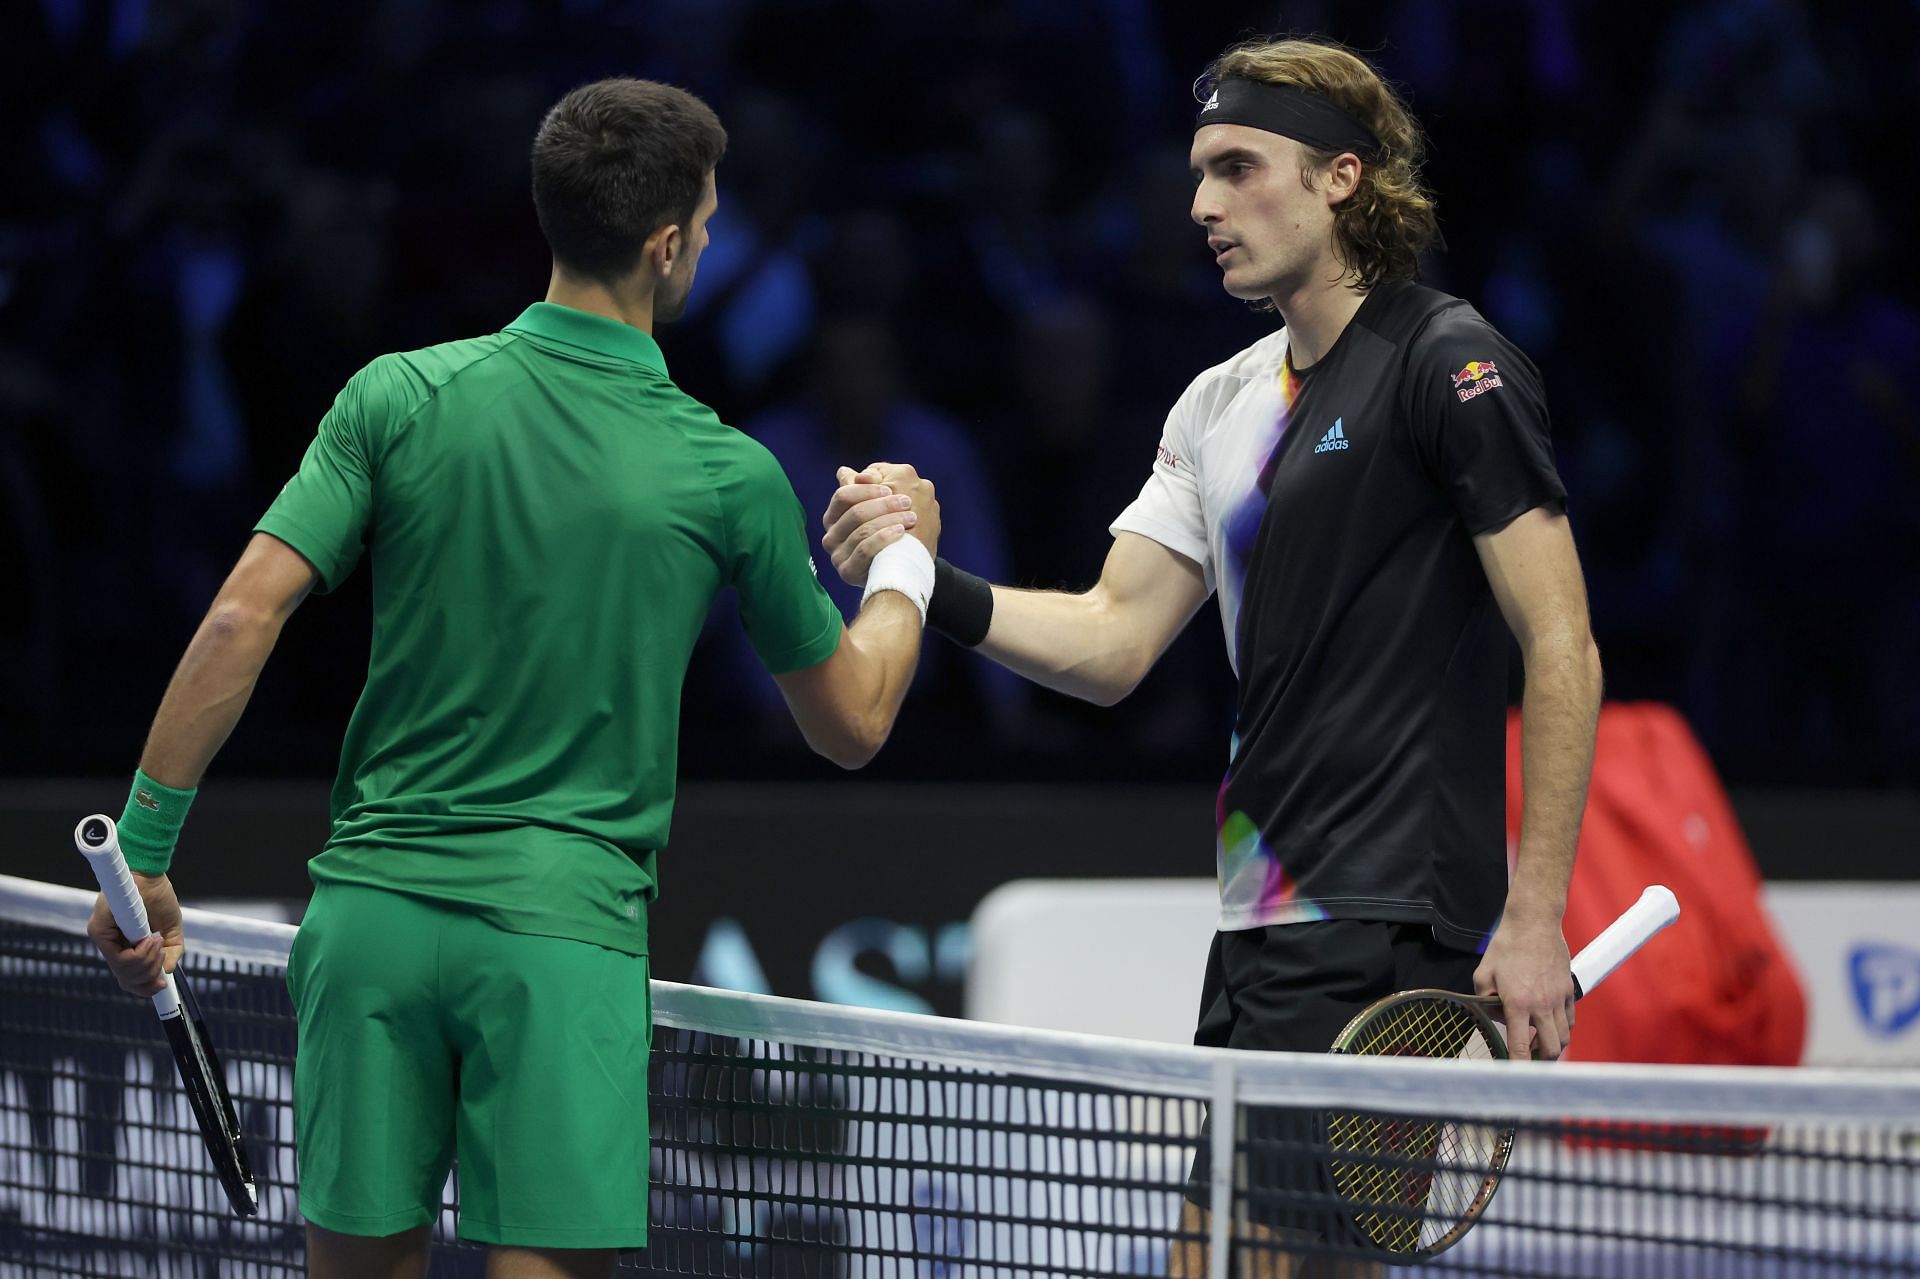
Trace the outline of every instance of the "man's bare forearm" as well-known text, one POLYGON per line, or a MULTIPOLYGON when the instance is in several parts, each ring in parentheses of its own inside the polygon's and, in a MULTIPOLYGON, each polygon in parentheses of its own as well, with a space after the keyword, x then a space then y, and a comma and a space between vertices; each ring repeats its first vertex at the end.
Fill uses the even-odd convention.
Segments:
POLYGON ((139 764, 144 773, 165 785, 189 791, 197 787, 206 768, 237 723, 284 625, 284 618, 217 601, 196 632, 170 682, 153 723, 139 764))
POLYGON ((287 544, 268 534, 256 532, 222 587, 173 675, 151 729, 141 761, 141 770, 160 784, 184 790, 195 789, 209 763, 236 724, 286 621, 318 581, 312 566, 287 544))
POLYGON ((904 593, 883 589, 867 599, 854 621, 842 630, 837 648, 825 661, 773 676, 811 750, 844 768, 857 770, 872 760, 891 733, 916 667, 922 639, 922 620, 918 605, 904 593))
POLYGON ((1602 690, 1602 673, 1597 648, 1586 633, 1542 636, 1526 653, 1526 676, 1522 712, 1521 747, 1523 810, 1514 876, 1508 898, 1507 913, 1548 917, 1557 921, 1564 910, 1590 776, 1602 690))
MULTIPOLYGON (((1105 706, 1118 702, 1137 685, 1212 591, 1201 562, 1141 534, 1125 530, 1116 535, 1096 584, 1083 594, 991 586, 991 617, 975 650, 1015 673, 1051 689, 1105 706)), ((889 468, 877 466, 858 476, 849 468, 840 468, 841 485, 822 520, 827 530, 822 543, 844 581, 864 585, 868 565, 900 513, 891 505, 897 497, 878 485, 889 468)), ((976 616, 978 579, 964 589, 966 624, 953 629, 969 642, 981 633, 976 616)))
POLYGON ((848 643, 859 655, 860 688, 858 694, 857 737, 868 749, 868 758, 880 748, 893 728, 917 666, 923 630, 919 609, 905 595, 892 591, 879 591, 866 602, 846 632, 848 643))
POLYGON ((1136 687, 1210 593, 1201 565, 1153 540, 1131 532, 1118 533, 1096 584, 1083 594, 1018 590, 994 586, 992 622, 979 650, 993 660, 1046 687, 1102 705, 1113 705, 1136 687))
POLYGON ((977 651, 1022 676, 1051 689, 1101 705, 1115 704, 1136 686, 1157 653, 1142 655, 1139 638, 1118 622, 1100 586, 1082 594, 1023 590, 995 585, 992 624, 977 651))

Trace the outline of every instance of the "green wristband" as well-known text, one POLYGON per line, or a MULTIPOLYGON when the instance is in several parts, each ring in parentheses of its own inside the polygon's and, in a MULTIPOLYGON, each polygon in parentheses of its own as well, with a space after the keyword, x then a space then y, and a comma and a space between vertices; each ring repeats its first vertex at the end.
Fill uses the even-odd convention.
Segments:
POLYGON ((163 785, 137 769, 126 805, 118 825, 119 843, 129 869, 147 875, 164 875, 167 871, 185 818, 197 791, 176 789, 163 785))

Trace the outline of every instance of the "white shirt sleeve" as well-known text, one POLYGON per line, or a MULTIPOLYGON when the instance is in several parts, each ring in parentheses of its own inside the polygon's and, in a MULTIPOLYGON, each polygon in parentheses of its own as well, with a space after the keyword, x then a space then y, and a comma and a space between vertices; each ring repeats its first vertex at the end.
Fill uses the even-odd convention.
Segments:
POLYGON ((1139 495, 1110 526, 1110 533, 1132 532, 1148 538, 1201 564, 1208 590, 1214 590, 1215 578, 1198 473, 1198 448, 1192 424, 1195 385, 1177 401, 1169 412, 1151 474, 1139 495))

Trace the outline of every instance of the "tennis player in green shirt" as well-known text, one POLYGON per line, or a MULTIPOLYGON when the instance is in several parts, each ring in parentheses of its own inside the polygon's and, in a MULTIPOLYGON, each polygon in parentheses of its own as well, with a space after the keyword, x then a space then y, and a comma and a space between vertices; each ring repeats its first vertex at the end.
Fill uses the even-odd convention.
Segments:
POLYGON ((917 660, 940 520, 931 485, 902 467, 878 505, 883 550, 861 611, 849 628, 818 583, 801 506, 772 455, 674 386, 652 329, 683 311, 706 240, 726 134, 708 106, 675 87, 611 79, 569 93, 541 123, 532 154, 534 204, 554 258, 549 294, 497 334, 376 359, 347 383, 199 627, 161 702, 119 830, 157 935, 128 947, 101 904, 90 929, 124 989, 149 994, 181 952, 180 910, 165 871, 200 776, 236 722, 285 621, 309 591, 334 589, 364 557, 373 576, 374 628, 368 679, 344 739, 328 843, 310 865, 315 891, 288 965, 299 1030, 295 1088, 300 1194, 314 1276, 420 1275, 451 1160, 461 1169, 460 1236, 492 1245, 490 1277, 605 1274, 647 1235, 648 914, 675 791, 679 690, 713 596, 732 586, 749 636, 814 750, 849 769, 866 763, 888 736, 917 660))

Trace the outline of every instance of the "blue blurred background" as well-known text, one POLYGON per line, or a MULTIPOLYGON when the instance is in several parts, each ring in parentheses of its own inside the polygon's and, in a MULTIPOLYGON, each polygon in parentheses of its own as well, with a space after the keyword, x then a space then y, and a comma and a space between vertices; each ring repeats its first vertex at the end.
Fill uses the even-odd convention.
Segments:
MULTIPOLYGON (((1147 477, 1163 414, 1190 379, 1272 327, 1225 294, 1187 210, 1192 78, 1229 42, 1266 31, 1319 32, 1362 49, 1398 83, 1429 131, 1446 248, 1422 264, 1428 282, 1471 299, 1543 369, 1611 698, 1677 705, 1713 754, 1769 877, 1909 879, 1920 818, 1920 316, 1910 221, 1920 8, 1746 0, 1622 6, 1593 0, 1400 0, 1192 6, 1141 0, 641 0, 629 3, 412 0, 20 0, 4 10, 0 234, 0 813, 10 830, 9 871, 80 881, 63 834, 79 811, 116 804, 168 675, 217 586, 343 381, 375 355, 499 329, 544 292, 549 265, 528 198, 528 147, 542 111, 573 85, 615 73, 670 80, 706 96, 732 133, 712 235, 688 318, 660 333, 675 378, 780 455, 807 507, 823 508, 837 463, 914 461, 940 485, 948 557, 997 581, 1080 588, 1097 576, 1111 520, 1147 477)), ((808 755, 722 601, 688 676, 681 806, 657 929, 664 974, 885 1003, 853 978, 876 974, 953 1008, 965 949, 944 939, 987 888, 1019 874, 1207 874, 1210 791, 1225 761, 1233 687, 1210 608, 1132 699, 1110 712, 1066 701, 934 642, 893 743, 855 780, 808 755)), ((366 665, 366 573, 299 610, 212 779, 186 840, 200 893, 298 898, 325 829, 324 786, 366 665)))
MULTIPOLYGON (((1471 299, 1543 368, 1612 697, 1679 705, 1733 783, 1913 784, 1920 764, 1920 430, 1911 377, 1920 364, 1909 203, 1917 68, 1913 4, 1873 11, 1772 0, 1620 5, 1574 0, 1189 6, 1120 0, 897 3, 704 0, 558 4, 378 0, 295 7, 237 0, 44 0, 10 6, 0 72, 13 100, 0 122, 8 171, 0 228, 0 562, 11 606, 0 629, 9 772, 123 771, 191 628, 341 383, 375 354, 498 329, 544 290, 547 262, 528 200, 527 145, 543 109, 573 84, 613 73, 668 79, 707 96, 732 132, 718 215, 689 318, 661 335, 681 384, 780 454, 808 508, 823 507, 835 463, 910 459, 941 485, 949 557, 999 581, 1081 587, 1097 574, 1111 520, 1146 477, 1162 414, 1189 379, 1270 327, 1223 293, 1186 210, 1191 79, 1230 40, 1270 30, 1320 31, 1370 53, 1428 126, 1447 247, 1423 265, 1428 282, 1471 299)), ((1113 713, 1077 707, 935 645, 882 775, 1208 778, 1222 765, 1232 687, 1210 609, 1136 698, 1113 713)), ((365 663, 365 582, 301 610, 220 773, 326 774, 365 663)), ((685 770, 692 778, 818 774, 723 612, 688 681, 685 770)))

